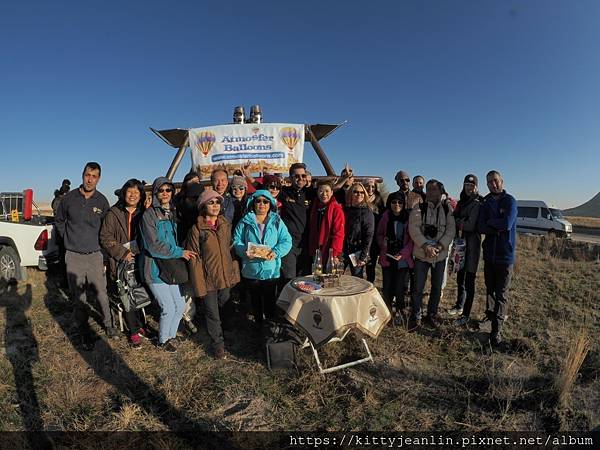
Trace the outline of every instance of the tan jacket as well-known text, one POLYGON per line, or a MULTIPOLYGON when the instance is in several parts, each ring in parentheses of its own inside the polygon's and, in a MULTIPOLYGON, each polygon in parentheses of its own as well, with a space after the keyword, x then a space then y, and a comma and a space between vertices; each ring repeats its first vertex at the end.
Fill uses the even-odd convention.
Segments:
POLYGON ((431 202, 427 202, 426 218, 422 218, 421 208, 418 206, 411 211, 409 218, 409 233, 414 243, 413 256, 417 259, 430 263, 442 261, 447 258, 449 247, 452 242, 455 235, 455 224, 452 207, 448 205, 448 213, 446 214, 441 201, 436 207, 431 202), (430 239, 434 241, 442 246, 442 249, 436 257, 428 258, 425 255, 424 246, 430 239), (435 237, 431 239, 424 236, 424 230, 427 225, 437 226, 437 233, 435 237))
POLYGON ((191 283, 196 297, 203 297, 209 292, 232 287, 240 281, 240 275, 238 262, 232 259, 231 250, 231 225, 223 216, 219 216, 217 220, 218 227, 216 231, 208 224, 203 216, 199 216, 196 223, 190 231, 185 244, 185 248, 198 253, 198 257, 190 260, 188 264, 191 283))

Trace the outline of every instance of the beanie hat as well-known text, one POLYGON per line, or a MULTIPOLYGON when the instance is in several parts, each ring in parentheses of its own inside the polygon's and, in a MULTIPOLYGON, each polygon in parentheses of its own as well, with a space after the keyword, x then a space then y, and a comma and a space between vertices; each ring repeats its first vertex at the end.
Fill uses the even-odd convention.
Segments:
POLYGON ((212 199, 216 198, 222 201, 223 201, 223 197, 214 190, 210 189, 205 189, 200 196, 197 203, 199 209, 201 208, 212 199))
POLYGON ((478 185, 478 180, 476 175, 472 174, 467 174, 464 179, 464 183, 473 184, 476 186, 478 185))
POLYGON ((244 177, 238 175, 234 175, 232 178, 231 182, 230 184, 233 189, 234 185, 236 187, 242 187, 246 188, 247 185, 244 177))

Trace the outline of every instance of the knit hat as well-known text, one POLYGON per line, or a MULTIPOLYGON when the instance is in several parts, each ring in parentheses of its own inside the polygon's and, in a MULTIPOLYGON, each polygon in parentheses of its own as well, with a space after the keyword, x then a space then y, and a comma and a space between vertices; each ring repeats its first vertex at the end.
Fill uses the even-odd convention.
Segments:
POLYGON ((222 201, 223 201, 223 197, 214 190, 210 189, 205 189, 200 196, 197 203, 199 209, 201 208, 212 199, 216 198, 222 201))
POLYGON ((238 175, 234 175, 231 180, 230 184, 231 188, 236 187, 242 187, 246 188, 247 185, 244 177, 238 175))
POLYGON ((476 186, 478 185, 478 180, 476 175, 472 174, 467 174, 464 179, 464 183, 473 184, 476 186))
POLYGON ((396 183, 400 186, 401 183, 398 181, 401 179, 410 179, 410 175, 405 171, 401 170, 396 173, 395 178, 396 183))
POLYGON ((275 175, 271 174, 263 175, 262 186, 265 189, 267 189, 269 185, 274 184, 281 186, 282 182, 281 178, 275 175))

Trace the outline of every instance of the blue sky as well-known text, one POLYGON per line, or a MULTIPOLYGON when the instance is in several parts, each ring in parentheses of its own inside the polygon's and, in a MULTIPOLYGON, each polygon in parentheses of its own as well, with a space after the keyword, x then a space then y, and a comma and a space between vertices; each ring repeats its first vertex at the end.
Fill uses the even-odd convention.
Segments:
MULTIPOLYGON (((65 176, 77 184, 85 161, 98 160, 104 168, 100 187, 107 195, 131 176, 150 180, 165 173, 175 151, 150 133, 148 126, 159 128, 205 126, 230 122, 234 105, 261 104, 266 122, 333 123, 349 120, 347 125, 321 142, 337 171, 348 160, 359 174, 379 174, 395 189, 393 177, 399 168, 442 180, 456 196, 465 173, 474 172, 482 179, 490 168, 503 171, 507 189, 519 198, 539 198, 564 208, 585 202, 600 190, 597 171, 600 166, 600 51, 600 1, 407 1, 199 2, 54 2, 4 1, 0 6, 0 71, 1 191, 34 188, 37 200, 48 200, 65 176)), ((308 144, 304 156, 314 174, 325 173, 308 144)), ((187 155, 175 178, 180 180, 191 165, 187 155)))

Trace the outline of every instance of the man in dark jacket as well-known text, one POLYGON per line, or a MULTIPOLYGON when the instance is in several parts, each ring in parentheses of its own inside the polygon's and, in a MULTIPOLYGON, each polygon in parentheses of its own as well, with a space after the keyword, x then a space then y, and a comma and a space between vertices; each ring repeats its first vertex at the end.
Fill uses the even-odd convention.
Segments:
POLYGON ((483 245, 484 273, 486 288, 486 320, 491 322, 490 344, 496 348, 502 342, 501 333, 502 326, 507 314, 508 294, 515 259, 516 235, 517 203, 515 199, 503 189, 503 179, 500 173, 496 171, 490 171, 486 177, 488 187, 490 191, 480 208, 478 223, 479 231, 486 236, 483 245))
POLYGON ((233 218, 235 211, 234 200, 229 191, 229 185, 228 172, 223 168, 215 168, 211 174, 211 184, 216 192, 223 197, 223 201, 221 205, 221 214, 231 223, 233 222, 233 218))
POLYGON ((63 239, 66 251, 66 263, 69 286, 74 303, 74 314, 80 333, 83 348, 90 351, 94 345, 88 323, 89 315, 86 304, 87 298, 86 292, 89 287, 94 291, 101 308, 103 320, 107 335, 112 338, 117 338, 117 331, 112 327, 112 323, 106 286, 106 278, 104 272, 104 258, 100 247, 99 236, 102 220, 109 210, 109 204, 105 196, 96 190, 101 174, 101 166, 95 162, 89 162, 85 165, 82 177, 82 183, 78 189, 72 190, 63 197, 57 210, 55 225, 60 235, 63 239))

